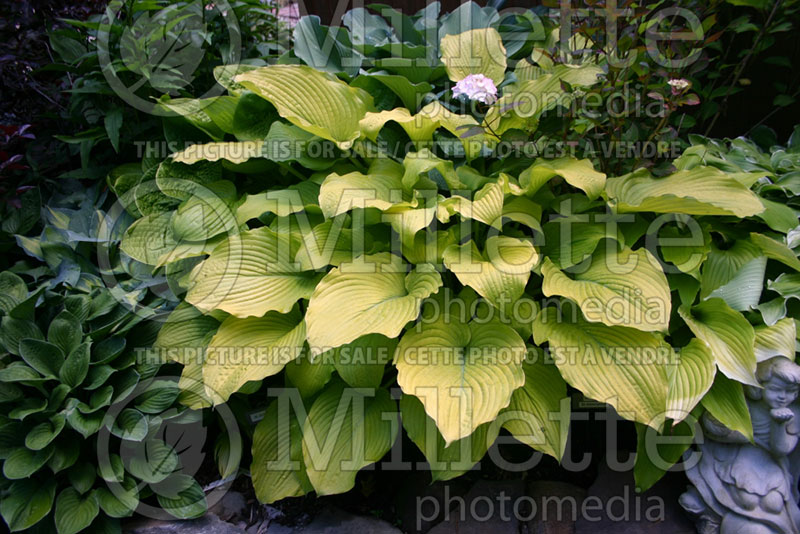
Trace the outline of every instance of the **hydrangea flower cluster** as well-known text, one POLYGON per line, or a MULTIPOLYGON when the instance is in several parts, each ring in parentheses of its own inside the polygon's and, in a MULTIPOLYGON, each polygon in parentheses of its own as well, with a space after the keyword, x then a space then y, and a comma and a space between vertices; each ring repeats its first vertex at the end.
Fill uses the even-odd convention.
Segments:
POLYGON ((497 94, 498 90, 492 79, 482 74, 471 74, 459 81, 457 83, 453 90, 453 95, 457 97, 464 95, 471 100, 476 100, 486 104, 493 104, 497 99, 497 94))

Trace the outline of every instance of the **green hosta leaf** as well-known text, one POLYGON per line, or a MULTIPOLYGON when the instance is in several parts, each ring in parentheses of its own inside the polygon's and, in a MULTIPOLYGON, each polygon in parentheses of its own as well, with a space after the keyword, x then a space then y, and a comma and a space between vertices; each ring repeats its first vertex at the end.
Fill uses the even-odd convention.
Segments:
POLYGON ((571 277, 561 271, 547 258, 542 267, 543 280, 542 291, 546 296, 559 295, 567 297, 577 302, 587 320, 591 322, 600 322, 610 326, 626 326, 645 331, 667 331, 671 307, 670 290, 665 276, 655 258, 644 248, 634 251, 626 248, 619 252, 602 246, 593 254, 591 264, 571 277))
POLYGON ((0 272, 0 309, 7 314, 19 304, 25 300, 28 296, 28 290, 24 280, 17 275, 9 271, 0 272))
POLYGON ((20 341, 24 339, 31 339, 44 340, 44 336, 34 321, 18 319, 8 316, 4 316, 0 325, 0 342, 7 351, 15 355, 20 355, 20 341))
POLYGON ((20 402, 12 409, 8 413, 8 417, 12 419, 24 420, 27 416, 44 411, 47 406, 47 400, 42 398, 30 397, 20 402))
POLYGON ((702 400, 703 407, 718 421, 731 430, 740 433, 749 439, 753 440, 753 429, 750 414, 745 397, 742 385, 734 380, 729 379, 722 374, 717 373, 713 386, 702 400))
POLYGON ((623 418, 640 422, 658 429, 663 422, 667 399, 668 381, 666 366, 671 348, 657 335, 632 328, 591 323, 579 318, 574 322, 553 307, 541 310, 534 323, 533 333, 536 344, 549 343, 550 352, 561 374, 568 383, 593 399, 611 404, 623 418))
POLYGON ((20 355, 31 367, 43 375, 49 378, 57 378, 65 359, 62 350, 55 345, 44 341, 33 339, 25 339, 20 342, 20 355))
POLYGON ((114 490, 104 487, 100 487, 94 492, 100 508, 108 517, 117 518, 130 517, 139 505, 139 495, 135 481, 131 478, 126 478, 124 482, 118 486, 114 486, 114 490))
POLYGON ((641 491, 646 491, 662 478, 668 469, 678 461, 694 441, 696 419, 692 417, 675 425, 662 434, 658 433, 653 429, 644 425, 637 424, 637 450, 634 468, 634 475, 637 487, 641 487, 641 491))
POLYGON ((203 379, 208 394, 215 403, 225 402, 229 397, 248 381, 258 380, 279 373, 287 363, 297 358, 302 351, 306 336, 306 326, 298 312, 285 315, 270 311, 266 316, 259 318, 254 317, 243 319, 232 317, 225 320, 210 342, 203 366, 203 379))
POLYGON ((773 230, 784 233, 788 233, 797 226, 798 218, 797 212, 791 207, 785 204, 771 201, 761 198, 760 200, 764 208, 763 212, 759 213, 758 217, 764 221, 773 230))
POLYGON ((90 343, 86 342, 76 347, 68 356, 60 370, 59 375, 62 382, 72 388, 76 388, 83 382, 87 375, 89 369, 90 359, 90 343))
POLYGON ((800 271, 800 261, 792 250, 788 246, 783 243, 764 235, 756 233, 751 233, 750 236, 752 243, 759 247, 763 253, 767 257, 781 262, 797 271, 800 271))
POLYGON ((80 343, 83 337, 83 333, 80 321, 68 311, 62 311, 52 321, 48 329, 48 341, 59 347, 63 353, 68 354, 72 352, 80 343))
POLYGON ((353 172, 343 175, 333 173, 328 176, 320 187, 319 200, 320 207, 327 218, 331 218, 355 208, 365 208, 372 207, 385 210, 396 204, 410 199, 403 196, 403 185, 402 181, 403 169, 401 165, 388 159, 376 159, 366 175, 359 172, 353 172))
POLYGON ((58 534, 75 534, 87 528, 92 522, 99 512, 99 506, 94 492, 83 498, 74 488, 67 488, 61 492, 56 500, 55 509, 55 521, 58 534))
POLYGON ((688 224, 684 230, 671 226, 663 228, 659 233, 658 243, 661 255, 664 261, 672 263, 679 270, 696 278, 700 278, 700 267, 706 260, 711 249, 711 236, 707 229, 694 224, 688 224))
POLYGON ((667 412, 666 417, 676 422, 680 422, 689 415, 712 386, 716 372, 715 360, 710 350, 701 340, 694 338, 684 347, 680 350, 679 357, 674 363, 668 366, 667 371, 669 382, 669 387, 667 397, 667 412))
POLYGON ((132 258, 148 265, 156 265, 161 257, 176 250, 178 244, 172 232, 171 220, 175 212, 170 211, 162 213, 147 215, 136 221, 126 230, 121 242, 120 247, 123 252, 132 258))
POLYGON ((454 442, 447 446, 434 421, 425 412, 424 407, 418 398, 413 395, 405 395, 401 396, 400 405, 403 426, 409 437, 425 456, 430 465, 433 481, 453 479, 469 471, 486 453, 498 436, 500 425, 493 423, 486 423, 481 425, 469 436, 454 442))
POLYGON ((220 323, 217 319, 209 315, 204 315, 188 303, 182 301, 169 316, 160 329, 156 340, 153 346, 157 349, 166 349, 170 358, 180 363, 187 364, 189 360, 200 360, 200 350, 207 346, 205 338, 210 334, 216 331, 220 323))
POLYGON ((443 256, 444 263, 457 277, 462 284, 471 287, 496 307, 500 308, 521 298, 530 275, 531 269, 539 262, 540 258, 530 241, 504 236, 493 236, 486 239, 486 250, 482 255, 473 241, 463 245, 452 245, 445 250, 443 256))
POLYGON ((764 209, 759 198, 743 184, 715 167, 698 166, 690 170, 682 170, 662 178, 655 178, 645 169, 641 169, 627 175, 607 180, 606 190, 609 200, 615 204, 617 211, 621 213, 634 212, 681 213, 693 215, 735 215, 739 217, 747 217, 761 213, 764 209))
POLYGON ((92 346, 91 355, 91 363, 94 365, 100 365, 108 363, 112 361, 122 353, 126 346, 126 338, 119 336, 112 336, 101 340, 92 346))
POLYGON ((286 365, 285 370, 290 385, 296 388, 304 399, 310 398, 324 387, 330 380, 335 370, 333 363, 330 358, 326 358, 321 354, 310 355, 308 351, 304 351, 303 355, 286 365))
POLYGON ((170 515, 179 519, 191 519, 203 516, 207 510, 207 503, 205 495, 200 485, 191 477, 185 474, 174 474, 164 481, 153 486, 159 503, 170 515))
POLYGON ((350 87, 335 77, 306 66, 290 65, 274 65, 243 73, 237 76, 234 80, 272 103, 283 118, 311 133, 334 142, 343 150, 349 149, 360 135, 359 120, 364 116, 371 104, 371 99, 368 94, 359 89, 350 87))
POLYGON ((96 477, 96 468, 92 463, 87 462, 77 464, 70 469, 68 473, 68 478, 74 489, 75 489, 81 494, 85 494, 94 484, 96 477))
POLYGON ((18 448, 12 451, 5 460, 3 467, 3 474, 7 479, 16 480, 30 477, 45 465, 53 454, 53 447, 51 446, 41 450, 33 451, 23 447, 18 448))
POLYGON ((73 437, 67 438, 63 436, 54 442, 53 447, 53 454, 48 462, 48 467, 56 474, 70 467, 75 464, 80 454, 81 442, 73 437))
POLYGON ((217 161, 224 159, 236 164, 243 163, 250 159, 263 157, 262 150, 263 141, 241 141, 239 142, 219 142, 203 144, 194 144, 182 151, 171 155, 174 161, 190 165, 199 161, 217 161))
POLYGON ((513 391, 524 384, 525 378, 521 365, 526 353, 525 341, 509 326, 495 322, 480 324, 474 322, 467 324, 453 317, 451 322, 445 317, 439 321, 423 325, 420 329, 408 331, 402 338, 396 352, 395 362, 398 372, 398 382, 404 393, 418 397, 422 402, 428 415, 435 421, 447 445, 472 434, 479 425, 493 421, 499 412, 509 404, 513 391))
POLYGON ((140 411, 132 408, 125 408, 118 414, 111 427, 112 434, 124 440, 137 441, 141 441, 147 436, 149 427, 147 419, 140 411))
POLYGON ((706 298, 719 288, 723 287, 732 282, 730 287, 734 289, 732 295, 728 288, 724 292, 734 297, 736 290, 748 289, 742 286, 755 276, 756 287, 750 289, 757 290, 756 303, 763 283, 763 274, 766 262, 761 253, 760 249, 749 240, 737 240, 729 249, 720 249, 712 244, 708 257, 702 269, 701 286, 701 298, 706 298), (759 272, 762 280, 757 282, 759 272), (748 265, 748 272, 743 272, 748 265))
POLYGON ((293 31, 294 53, 308 65, 316 69, 333 73, 345 72, 351 75, 357 74, 363 57, 351 46, 344 28, 322 26, 318 16, 313 15, 300 18, 293 31))
POLYGON ((396 418, 397 407, 387 391, 382 389, 375 390, 374 396, 365 395, 363 391, 346 388, 342 382, 336 382, 326 388, 315 400, 304 423, 303 432, 303 456, 310 482, 319 495, 343 493, 353 488, 358 470, 381 459, 389 450, 394 442, 397 432, 396 418))
POLYGON ((566 269, 579 264, 591 257, 600 242, 606 238, 615 239, 622 244, 623 238, 620 231, 615 231, 605 222, 588 222, 584 216, 576 216, 574 217, 560 217, 552 220, 543 225, 543 231, 545 238, 543 253, 557 266, 561 269, 566 269))
POLYGON ((323 358, 330 358, 338 374, 349 386, 357 388, 376 388, 380 386, 384 374, 385 366, 393 357, 398 341, 379 334, 368 334, 337 348, 326 354, 319 356, 323 358))
POLYGON ((729 307, 722 299, 714 298, 705 301, 689 309, 685 307, 678 308, 679 313, 694 334, 708 346, 720 370, 728 377, 743 383, 758 386, 755 375, 756 365, 754 350, 755 335, 753 328, 744 316, 729 307))
POLYGON ((538 191, 542 186, 556 176, 560 176, 569 184, 584 191, 590 199, 594 200, 599 196, 606 184, 606 174, 594 170, 592 163, 587 159, 579 160, 573 157, 566 157, 554 160, 539 160, 521 173, 519 178, 519 182, 525 194, 532 195, 538 191))
POLYGON ((524 386, 514 391, 509 406, 501 412, 498 419, 507 430, 517 439, 535 449, 550 455, 560 462, 564 454, 569 430, 569 410, 563 413, 561 407, 563 400, 568 399, 566 385, 557 368, 538 359, 532 363, 524 363, 525 382, 524 386), (560 413, 563 417, 553 418, 560 413))
POLYGON ((29 450, 37 451, 45 448, 58 436, 65 426, 65 418, 63 414, 58 413, 50 417, 50 419, 39 424, 29 431, 25 439, 25 445, 29 450))
POLYGON ((419 265, 413 271, 406 273, 407 265, 401 263, 399 259, 387 253, 362 256, 352 263, 343 264, 327 273, 315 290, 310 299, 306 317, 309 344, 313 348, 332 348, 353 341, 364 334, 379 333, 391 338, 397 337, 404 326, 418 316, 421 301, 437 291, 442 283, 441 276, 426 264, 419 265), (332 322, 330 318, 336 316, 338 321, 332 322))
POLYGON ((797 335, 797 328, 795 320, 791 318, 785 318, 778 321, 773 326, 761 326, 755 327, 755 347, 754 349, 757 362, 761 362, 777 356, 784 356, 790 359, 795 359, 795 350, 797 335))
POLYGON ((13 483, 10 487, 8 492, 0 503, 0 513, 8 526, 11 532, 18 532, 31 527, 36 524, 48 514, 52 508, 55 495, 56 483, 54 479, 49 479, 44 481, 30 480, 21 480, 13 483))
POLYGON ((482 74, 492 79, 496 86, 503 81, 507 64, 506 51, 499 33, 493 28, 474 29, 454 35, 447 35, 442 38, 440 48, 442 55, 441 59, 445 66, 449 77, 453 81, 459 81, 471 74, 482 74))
POLYGON ((67 422, 71 428, 86 438, 94 434, 100 429, 103 424, 104 413, 99 411, 94 413, 84 414, 78 408, 79 402, 75 399, 69 399, 67 407, 67 422))
POLYGON ((737 274, 727 283, 708 294, 708 298, 721 298, 733 309, 737 311, 748 311, 759 303, 763 286, 767 262, 767 257, 759 257, 745 264, 737 274))
POLYGON ((288 235, 274 232, 265 226, 229 238, 214 249, 193 275, 186 301, 203 311, 220 309, 238 317, 262 316, 269 311, 289 312, 298 300, 310 297, 319 279, 316 273, 302 272, 293 261, 295 246, 288 235))
POLYGON ((263 418, 256 427, 253 437, 251 475, 255 492, 260 502, 269 503, 288 497, 300 496, 314 490, 305 472, 302 449, 302 424, 290 406, 289 394, 284 394, 269 405, 263 418))
POLYGON ((141 412, 148 414, 159 414, 164 412, 173 405, 180 392, 178 385, 174 381, 168 380, 154 380, 149 382, 146 389, 135 399, 135 408, 141 412))
MULTIPOLYGON (((433 86, 427 82, 413 83, 407 78, 403 76, 384 73, 377 72, 366 75, 370 78, 374 78, 383 84, 395 93, 402 100, 404 107, 413 112, 418 109, 420 104, 426 95, 433 91, 433 86)), ((355 81, 353 85, 358 85, 355 81)))
POLYGON ((150 439, 143 442, 132 443, 132 454, 125 456, 128 461, 126 466, 129 473, 145 482, 152 484, 159 483, 175 473, 179 465, 179 459, 174 449, 159 439, 150 439))

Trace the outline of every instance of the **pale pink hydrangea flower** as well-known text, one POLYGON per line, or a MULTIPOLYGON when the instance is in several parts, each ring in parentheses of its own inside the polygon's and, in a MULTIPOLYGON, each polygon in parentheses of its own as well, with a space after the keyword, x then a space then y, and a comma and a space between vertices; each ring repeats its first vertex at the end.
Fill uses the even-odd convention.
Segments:
POLYGON ((476 100, 486 104, 493 104, 497 99, 497 88, 492 79, 482 74, 471 74, 458 82, 453 90, 453 95, 457 97, 464 95, 471 100, 476 100))
POLYGON ((673 94, 677 95, 681 93, 690 86, 690 82, 683 78, 678 78, 674 79, 671 79, 667 82, 670 86, 673 94))

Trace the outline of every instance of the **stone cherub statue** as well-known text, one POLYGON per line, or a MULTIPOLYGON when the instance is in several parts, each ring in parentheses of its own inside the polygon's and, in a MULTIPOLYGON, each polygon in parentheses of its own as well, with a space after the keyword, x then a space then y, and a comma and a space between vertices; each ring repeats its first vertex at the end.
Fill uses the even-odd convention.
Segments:
POLYGON ((758 364, 757 377, 763 388, 747 387, 748 405, 753 425, 754 439, 753 444, 740 433, 729 430, 708 414, 702 418, 706 440, 700 447, 701 455, 700 461, 686 472, 693 485, 680 497, 680 503, 696 520, 699 534, 800 534, 800 514, 798 484, 800 473, 800 450, 797 446, 800 433, 800 407, 795 403, 800 389, 800 367, 786 357, 776 357, 758 364))

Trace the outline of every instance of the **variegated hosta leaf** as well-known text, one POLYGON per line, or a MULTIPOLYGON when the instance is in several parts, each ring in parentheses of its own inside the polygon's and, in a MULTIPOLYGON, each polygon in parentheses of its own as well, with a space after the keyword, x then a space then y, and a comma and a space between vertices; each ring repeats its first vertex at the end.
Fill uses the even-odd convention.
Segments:
POLYGON ((298 420, 300 416, 290 402, 289 393, 285 393, 269 405, 262 419, 256 427, 253 435, 251 472, 253 487, 260 502, 271 503, 284 498, 300 496, 314 490, 305 472, 302 450, 302 431, 303 421, 298 420))
POLYGON ((398 382, 404 393, 418 397, 425 407, 425 411, 435 422, 447 445, 471 435, 479 425, 493 421, 499 412, 509 404, 513 391, 524 384, 524 373, 521 365, 526 353, 526 346, 519 334, 509 326, 495 321, 481 324, 474 322, 466 323, 450 315, 405 333, 397 347, 395 363, 398 373, 398 382))
POLYGON ((193 271, 186 301, 203 311, 220 309, 238 317, 261 316, 270 311, 289 312, 299 299, 309 298, 321 276, 313 272, 304 272, 294 261, 297 245, 285 234, 277 233, 263 226, 229 238, 214 249, 208 258, 193 271))
POLYGON ((530 241, 504 236, 491 236, 486 241, 486 250, 481 254, 473 240, 461 246, 453 244, 444 251, 443 260, 448 269, 454 273, 462 284, 473 288, 497 308, 502 308, 509 303, 516 301, 523 293, 532 269, 541 259, 530 241))
POLYGON ((667 369, 669 384, 667 399, 667 417, 677 423, 685 419, 692 411, 712 386, 716 372, 715 360, 709 348, 701 340, 694 338, 684 347, 680 351, 674 363, 670 364, 667 369))
POLYGON ((561 176, 569 184, 584 191, 591 200, 597 198, 603 190, 606 182, 606 174, 594 170, 592 163, 587 159, 579 160, 573 157, 565 157, 554 160, 539 160, 522 172, 519 178, 519 183, 525 194, 532 195, 538 191, 543 185, 556 176, 561 176))
POLYGON ((425 456, 430 466, 433 481, 453 479, 465 473, 474 467, 476 463, 480 461, 497 438, 501 426, 494 423, 485 423, 477 427, 473 433, 466 437, 452 443, 448 446, 436 426, 436 422, 426 414, 424 407, 418 398, 413 395, 404 394, 400 400, 400 407, 403 426, 409 437, 425 456))
POLYGON ((549 259, 545 259, 542 269, 543 279, 542 291, 546 296, 559 295, 576 301, 588 321, 630 327, 645 331, 667 331, 671 308, 670 290, 665 276, 654 257, 644 248, 634 251, 627 249, 617 252, 601 246, 593 255, 590 265, 571 276, 560 271, 549 259))
POLYGON ((364 394, 363 390, 347 389, 341 381, 336 381, 327 387, 315 400, 303 425, 303 456, 309 480, 319 496, 346 492, 353 488, 358 470, 381 459, 394 443, 397 432, 397 407, 387 390, 378 389, 371 395, 364 394))
POLYGON ((742 314, 730 308, 721 298, 711 298, 689 309, 683 306, 677 310, 693 333, 709 347, 718 367, 723 374, 730 378, 749 385, 759 386, 755 376, 756 362, 754 351, 755 334, 752 326, 742 314))
POLYGON ((471 74, 482 74, 492 79, 496 86, 503 81, 507 64, 506 51, 499 33, 493 28, 480 28, 453 35, 447 35, 442 38, 440 48, 442 54, 441 59, 445 66, 449 77, 453 81, 459 81, 471 74))
POLYGON ((271 311, 263 317, 254 317, 246 318, 230 317, 223 322, 209 343, 203 365, 203 379, 208 394, 215 404, 224 402, 235 392, 248 381, 260 380, 280 372, 286 364, 297 358, 303 349, 306 335, 306 327, 301 315, 296 312, 284 315, 271 311))
POLYGON ((795 351, 797 335, 797 327, 794 319, 790 318, 783 318, 771 326, 761 326, 755 327, 755 354, 757 362, 761 362, 777 356, 784 356, 793 360, 795 357, 795 351))
POLYGON ((359 122, 372 105, 371 98, 365 91, 347 85, 334 76, 303 65, 273 65, 246 72, 235 77, 235 81, 271 102, 283 118, 311 133, 334 142, 343 150, 349 149, 361 134, 359 122))
POLYGON ((647 169, 641 169, 623 176, 609 179, 606 186, 606 195, 619 213, 636 212, 679 213, 694 215, 734 215, 740 217, 748 217, 762 212, 764 208, 759 198, 747 187, 717 168, 700 166, 689 170, 682 170, 662 178, 654 178, 647 169))
POLYGON ((441 276, 429 265, 423 264, 408 272, 409 267, 398 258, 387 253, 359 257, 351 263, 345 263, 327 273, 311 295, 306 316, 309 343, 313 350, 324 350, 342 345, 369 333, 379 333, 391 338, 397 337, 407 322, 418 318, 421 301, 437 291, 442 284, 441 276))
POLYGON ((560 462, 565 450, 569 428, 569 409, 564 414, 561 409, 562 400, 568 399, 566 384, 555 366, 538 359, 534 362, 522 364, 525 375, 525 384, 513 393, 509 406, 500 413, 498 420, 515 438, 535 449, 550 455, 560 462), (562 417, 555 415, 560 413, 562 417))
POLYGON ((667 400, 668 380, 666 367, 671 360, 670 353, 672 349, 656 334, 622 326, 608 326, 566 316, 569 307, 563 307, 564 314, 554 308, 543 309, 535 319, 533 331, 535 343, 540 345, 547 341, 552 356, 561 374, 568 383, 593 399, 610 404, 623 418, 640 422, 659 430, 664 420, 667 400))

